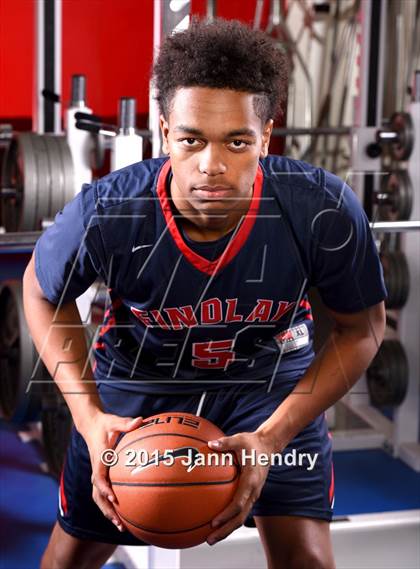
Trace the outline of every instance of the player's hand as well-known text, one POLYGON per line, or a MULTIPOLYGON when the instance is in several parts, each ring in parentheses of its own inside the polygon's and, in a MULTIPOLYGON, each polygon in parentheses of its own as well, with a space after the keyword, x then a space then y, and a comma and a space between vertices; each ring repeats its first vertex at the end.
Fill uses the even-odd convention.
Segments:
MULTIPOLYGON (((210 546, 225 538, 236 529, 242 526, 251 510, 254 503, 258 498, 260 494, 268 474, 269 466, 251 465, 248 461, 245 465, 241 465, 241 472, 237 489, 233 498, 229 505, 219 514, 212 521, 212 526, 215 530, 208 536, 207 541, 210 546)), ((223 451, 235 451, 238 458, 241 457, 242 449, 246 450, 249 456, 254 448, 257 454, 262 453, 272 454, 273 450, 261 436, 258 432, 245 432, 236 434, 232 436, 222 437, 214 441, 209 441, 208 445, 212 450, 223 451)))
POLYGON ((92 469, 92 475, 91 479, 93 487, 92 495, 93 499, 100 509, 106 518, 113 522, 120 531, 126 529, 113 504, 117 503, 117 499, 112 489, 109 479, 109 465, 107 466, 105 458, 107 453, 103 454, 106 449, 112 449, 120 433, 132 431, 140 426, 142 422, 142 417, 132 418, 126 418, 115 415, 100 412, 95 416, 95 420, 90 423, 89 428, 82 433, 88 447, 92 469))

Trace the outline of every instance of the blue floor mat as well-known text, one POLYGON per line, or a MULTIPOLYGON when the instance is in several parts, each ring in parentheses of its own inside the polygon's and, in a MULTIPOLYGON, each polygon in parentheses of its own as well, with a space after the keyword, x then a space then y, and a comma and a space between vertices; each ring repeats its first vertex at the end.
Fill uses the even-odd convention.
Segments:
POLYGON ((0 426, 0 523, 2 528, 0 547, 0 568, 5 569, 30 569, 38 567, 42 553, 46 546, 50 532, 55 521, 56 511, 57 482, 51 477, 42 472, 39 466, 43 459, 39 443, 35 442, 23 443, 13 429, 3 423, 0 426))
POLYGON ((334 453, 335 482, 336 487, 335 516, 412 509, 420 509, 420 474, 415 472, 404 463, 381 450, 352 451, 338 452, 334 453))

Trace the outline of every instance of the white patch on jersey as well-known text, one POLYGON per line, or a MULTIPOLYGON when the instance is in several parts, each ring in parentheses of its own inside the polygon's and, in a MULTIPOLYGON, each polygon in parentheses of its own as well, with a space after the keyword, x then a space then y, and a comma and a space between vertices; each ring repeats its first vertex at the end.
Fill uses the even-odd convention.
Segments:
POLYGON ((283 353, 286 353, 297 350, 309 344, 309 332, 306 324, 303 323, 296 326, 283 331, 274 337, 279 347, 282 348, 283 353))

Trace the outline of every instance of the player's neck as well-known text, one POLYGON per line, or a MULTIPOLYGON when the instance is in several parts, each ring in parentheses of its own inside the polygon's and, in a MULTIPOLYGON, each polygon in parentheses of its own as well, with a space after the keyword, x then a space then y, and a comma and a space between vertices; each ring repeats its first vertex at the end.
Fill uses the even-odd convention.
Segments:
POLYGON ((177 218, 177 224, 181 225, 183 230, 190 239, 197 241, 214 241, 221 238, 236 228, 248 211, 252 198, 253 191, 251 187, 250 190, 249 200, 241 200, 240 207, 236 207, 229 210, 216 210, 212 212, 204 212, 197 209, 186 199, 179 195, 179 192, 174 185, 172 180, 170 191, 172 200, 171 203, 175 213, 182 216, 177 218))
POLYGON ((234 229, 239 221, 231 226, 224 228, 207 228, 199 226, 193 223, 184 217, 184 218, 180 220, 180 224, 184 232, 188 237, 194 241, 204 242, 205 241, 215 241, 227 234, 234 229))
POLYGON ((183 230, 192 240, 199 241, 214 241, 222 237, 235 229, 242 220, 249 207, 239 210, 235 209, 224 214, 208 215, 197 211, 191 207, 185 206, 185 200, 178 201, 173 198, 173 204, 178 213, 182 212, 182 218, 178 217, 177 222, 181 225, 183 230))

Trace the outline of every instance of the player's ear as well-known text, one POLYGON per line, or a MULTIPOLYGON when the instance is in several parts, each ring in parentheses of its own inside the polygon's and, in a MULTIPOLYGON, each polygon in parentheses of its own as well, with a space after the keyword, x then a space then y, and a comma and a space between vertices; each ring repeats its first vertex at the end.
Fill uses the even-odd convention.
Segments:
POLYGON ((268 150, 272 131, 274 122, 271 118, 270 120, 269 118, 263 127, 262 136, 262 144, 260 154, 260 158, 265 158, 268 154, 268 150))
POLYGON ((160 115, 159 121, 160 123, 160 127, 162 135, 162 149, 163 153, 168 154, 169 154, 168 138, 169 130, 169 125, 164 116, 160 115))

